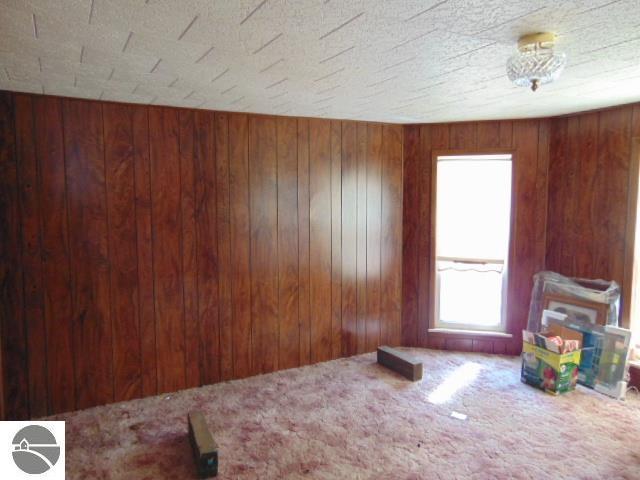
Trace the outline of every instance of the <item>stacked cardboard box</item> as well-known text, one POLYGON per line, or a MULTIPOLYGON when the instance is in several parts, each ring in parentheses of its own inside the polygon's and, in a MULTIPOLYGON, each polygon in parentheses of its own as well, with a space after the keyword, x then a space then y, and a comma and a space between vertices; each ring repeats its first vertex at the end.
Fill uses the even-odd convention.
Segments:
POLYGON ((521 378, 523 382, 556 395, 574 390, 578 379, 578 367, 580 363, 582 336, 579 332, 561 326, 551 325, 548 330, 543 333, 534 333, 523 330, 523 354, 521 378))

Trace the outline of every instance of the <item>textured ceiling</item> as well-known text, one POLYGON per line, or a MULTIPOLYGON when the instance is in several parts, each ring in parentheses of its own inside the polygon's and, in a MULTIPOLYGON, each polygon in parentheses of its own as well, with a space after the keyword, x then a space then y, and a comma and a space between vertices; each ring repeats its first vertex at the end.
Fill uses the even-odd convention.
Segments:
POLYGON ((597 0, 577 1, 543 0, 161 0, 0 0, 0 89, 76 97, 260 113, 400 122, 429 122, 553 115, 640 100, 640 0, 597 0), (559 35, 558 48, 568 53, 568 66, 560 80, 535 92, 509 84, 505 71, 506 60, 514 51, 518 35, 539 31, 554 31, 559 35))

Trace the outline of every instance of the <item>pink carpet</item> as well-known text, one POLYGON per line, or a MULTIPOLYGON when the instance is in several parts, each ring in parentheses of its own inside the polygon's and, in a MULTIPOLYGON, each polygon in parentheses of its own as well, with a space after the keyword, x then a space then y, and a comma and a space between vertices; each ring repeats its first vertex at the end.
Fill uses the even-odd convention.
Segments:
POLYGON ((408 351, 424 361, 425 379, 415 384, 375 364, 375 354, 370 354, 176 393, 85 410, 55 417, 67 421, 67 477, 71 479, 197 479, 187 438, 186 413, 191 410, 202 410, 219 445, 220 466, 218 478, 267 479, 296 478, 342 479, 503 479, 640 479, 640 399, 632 393, 626 402, 618 402, 581 387, 566 396, 554 397, 520 383, 518 358, 413 349, 408 351), (450 417, 452 410, 469 416, 465 421, 450 417))

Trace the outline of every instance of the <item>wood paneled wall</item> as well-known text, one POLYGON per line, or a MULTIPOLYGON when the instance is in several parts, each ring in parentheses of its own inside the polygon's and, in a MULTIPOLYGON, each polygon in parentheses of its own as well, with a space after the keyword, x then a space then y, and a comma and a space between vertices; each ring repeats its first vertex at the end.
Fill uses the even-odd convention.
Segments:
POLYGON ((571 276, 612 279, 622 286, 622 323, 628 325, 634 259, 637 273, 640 269, 633 253, 637 199, 638 159, 632 157, 634 141, 640 140, 640 104, 546 119, 404 126, 403 282, 402 344, 457 350, 503 353, 519 353, 521 348, 521 330, 526 324, 533 274, 543 268, 571 276), (508 333, 512 333, 512 339, 482 336, 448 335, 428 332, 430 273, 431 158, 433 150, 452 150, 469 151, 487 149, 512 150, 514 154, 514 210, 508 293, 508 333))
POLYGON ((533 274, 544 268, 545 252, 550 125, 548 120, 522 120, 514 121, 474 122, 449 124, 409 125, 404 128, 404 152, 403 267, 403 304, 402 341, 404 345, 490 353, 519 353, 521 345, 521 331, 526 325, 533 274), (449 150, 468 153, 491 148, 497 152, 513 152, 513 193, 511 241, 512 247, 510 251, 507 308, 509 339, 493 336, 475 336, 455 334, 429 333, 430 286, 432 169, 432 151, 449 150))
POLYGON ((550 119, 401 126, 129 105, 0 92, 0 304, 2 343, 0 397, 7 419, 34 417, 292 367, 373 350, 380 343, 496 353, 519 353, 534 273, 545 268, 569 275, 614 279, 628 292, 635 209, 633 137, 640 137, 640 104, 550 119), (508 330, 512 339, 428 333, 432 151, 502 150, 514 152, 514 213, 508 294, 508 330))
POLYGON ((614 280, 621 285, 623 293, 621 305, 623 323, 628 324, 628 314, 633 258, 634 216, 637 199, 638 159, 632 159, 632 140, 640 137, 640 103, 598 111, 551 119, 551 151, 549 175, 549 210, 546 261, 547 268, 571 276, 614 280))
POLYGON ((400 344, 401 332, 403 157, 402 126, 226 113, 90 101, 0 92, 0 265, 3 383, 7 419, 35 417, 292 367, 373 350, 379 343, 400 344))

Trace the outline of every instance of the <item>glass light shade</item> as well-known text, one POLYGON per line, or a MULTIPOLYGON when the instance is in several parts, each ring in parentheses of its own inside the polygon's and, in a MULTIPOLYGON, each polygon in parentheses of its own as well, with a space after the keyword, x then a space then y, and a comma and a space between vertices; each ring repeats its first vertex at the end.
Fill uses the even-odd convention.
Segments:
POLYGON ((566 64, 566 55, 563 53, 558 53, 554 52, 553 48, 543 47, 538 45, 528 48, 522 48, 507 61, 507 73, 510 80, 518 86, 529 87, 535 91, 539 85, 547 84, 557 79, 562 72, 566 64))

